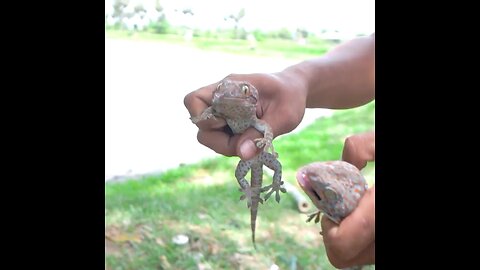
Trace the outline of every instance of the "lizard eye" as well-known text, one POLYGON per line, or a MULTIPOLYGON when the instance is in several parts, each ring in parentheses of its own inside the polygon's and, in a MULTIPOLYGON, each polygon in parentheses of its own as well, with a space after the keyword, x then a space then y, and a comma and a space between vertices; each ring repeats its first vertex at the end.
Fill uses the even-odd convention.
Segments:
POLYGON ((242 91, 244 95, 248 95, 249 93, 249 87, 247 85, 243 85, 242 87, 242 91))
POLYGON ((217 85, 216 90, 218 90, 220 88, 223 83, 224 82, 221 82, 217 85))
POLYGON ((337 192, 334 190, 328 187, 327 187, 324 192, 325 195, 329 201, 336 201, 337 199, 337 192))

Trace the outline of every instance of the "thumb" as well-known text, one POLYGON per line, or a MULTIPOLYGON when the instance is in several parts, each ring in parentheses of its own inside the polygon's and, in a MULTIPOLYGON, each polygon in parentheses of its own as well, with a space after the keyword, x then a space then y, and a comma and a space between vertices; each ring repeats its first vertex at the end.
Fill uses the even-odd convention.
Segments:
POLYGON ((331 219, 324 215, 322 215, 321 224, 322 232, 324 237, 328 237, 329 234, 331 234, 330 231, 333 231, 335 234, 338 229, 338 224, 334 223, 331 219))
POLYGON ((262 149, 258 148, 255 143, 254 140, 258 138, 262 138, 263 134, 253 128, 250 128, 247 130, 242 134, 241 134, 239 139, 238 140, 236 148, 237 155, 243 160, 248 160, 254 157, 262 151, 262 149))
POLYGON ((343 160, 350 163, 354 165, 361 170, 366 166, 368 161, 375 161, 375 132, 367 132, 365 133, 357 134, 349 137, 345 140, 344 147, 342 155, 343 160))

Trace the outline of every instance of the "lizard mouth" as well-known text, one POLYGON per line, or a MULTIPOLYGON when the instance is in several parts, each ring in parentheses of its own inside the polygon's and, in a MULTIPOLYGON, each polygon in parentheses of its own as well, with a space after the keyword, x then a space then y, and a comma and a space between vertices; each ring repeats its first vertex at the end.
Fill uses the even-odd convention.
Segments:
POLYGON ((319 201, 323 200, 321 198, 313 188, 311 184, 311 180, 309 179, 308 175, 305 171, 301 170, 299 170, 296 175, 297 181, 300 186, 304 191, 310 198, 315 198, 319 201))
POLYGON ((250 96, 246 98, 244 97, 223 97, 223 100, 233 102, 245 102, 256 103, 257 101, 256 97, 250 96))

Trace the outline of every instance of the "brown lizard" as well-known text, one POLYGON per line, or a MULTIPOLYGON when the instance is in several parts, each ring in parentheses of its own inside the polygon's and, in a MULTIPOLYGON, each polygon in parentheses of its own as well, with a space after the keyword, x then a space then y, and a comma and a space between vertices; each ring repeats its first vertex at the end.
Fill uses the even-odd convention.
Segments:
MULTIPOLYGON (((368 188, 367 182, 359 170, 353 165, 344 161, 328 161, 324 162, 315 162, 307 165, 299 169, 297 173, 297 181, 301 187, 319 210, 317 213, 311 214, 307 220, 309 223, 315 216, 315 223, 319 222, 321 212, 325 215, 337 224, 338 224, 356 208, 360 200, 368 188)), ((345 270, 362 269, 362 265, 344 269, 345 270)))
POLYGON ((250 160, 240 160, 235 171, 235 176, 244 194, 239 198, 242 200, 247 199, 247 206, 251 212, 251 219, 252 241, 256 250, 255 237, 255 232, 257 212, 259 203, 263 203, 260 193, 270 190, 264 197, 265 201, 275 192, 275 199, 278 203, 280 199, 279 191, 286 192, 281 179, 282 173, 282 168, 281 164, 278 160, 278 155, 275 151, 272 144, 273 136, 272 130, 269 124, 262 120, 257 118, 256 111, 256 107, 259 100, 259 94, 257 89, 248 82, 242 81, 223 80, 217 86, 213 93, 212 105, 206 109, 200 116, 191 117, 192 122, 196 123, 202 120, 218 117, 225 119, 228 125, 234 134, 240 134, 246 131, 248 128, 253 127, 265 135, 264 137, 255 139, 256 146, 265 150, 250 160), (272 184, 262 188, 263 170, 263 164, 274 171, 273 180, 272 184), (249 184, 245 177, 251 168, 251 183, 249 184), (270 148, 272 153, 267 152, 270 148))

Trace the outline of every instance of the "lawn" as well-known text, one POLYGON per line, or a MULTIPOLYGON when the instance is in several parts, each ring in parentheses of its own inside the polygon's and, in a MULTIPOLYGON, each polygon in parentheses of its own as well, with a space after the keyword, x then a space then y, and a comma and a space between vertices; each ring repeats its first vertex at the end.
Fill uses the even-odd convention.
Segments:
MULTIPOLYGON (((155 176, 149 176, 139 180, 131 180, 119 183, 109 183, 105 185, 105 223, 106 269, 271 269, 272 265, 277 265, 281 269, 335 269, 327 260, 319 231, 319 224, 306 223, 307 214, 298 212, 295 201, 290 194, 282 194, 280 204, 271 199, 259 207, 256 232, 257 251, 251 243, 250 216, 245 201, 239 201, 240 193, 238 185, 234 177, 234 170, 238 161, 238 157, 219 157, 179 167, 155 176), (173 239, 181 235, 188 236, 188 243, 178 245, 173 239)), ((281 136, 273 141, 283 167, 284 180, 297 187, 294 175, 297 168, 312 161, 335 160, 340 158, 344 140, 348 135, 375 129, 375 101, 364 106, 353 109, 337 111, 329 117, 321 118, 298 133, 281 136)), ((375 172, 375 164, 371 162, 363 172, 370 184, 374 184, 375 172)), ((263 180, 267 184, 271 182, 271 177, 266 173, 263 180)))
POLYGON ((186 41, 182 36, 169 34, 157 34, 149 32, 142 32, 130 33, 126 31, 112 30, 107 30, 105 33, 108 38, 135 40, 158 42, 164 42, 172 44, 178 44, 184 46, 189 46, 209 51, 220 51, 230 53, 260 57, 282 57, 290 59, 303 59, 317 57, 323 54, 337 44, 328 41, 312 38, 305 44, 299 44, 292 40, 272 39, 265 39, 257 42, 257 47, 252 51, 247 40, 222 38, 204 37, 193 37, 191 41, 186 41))

